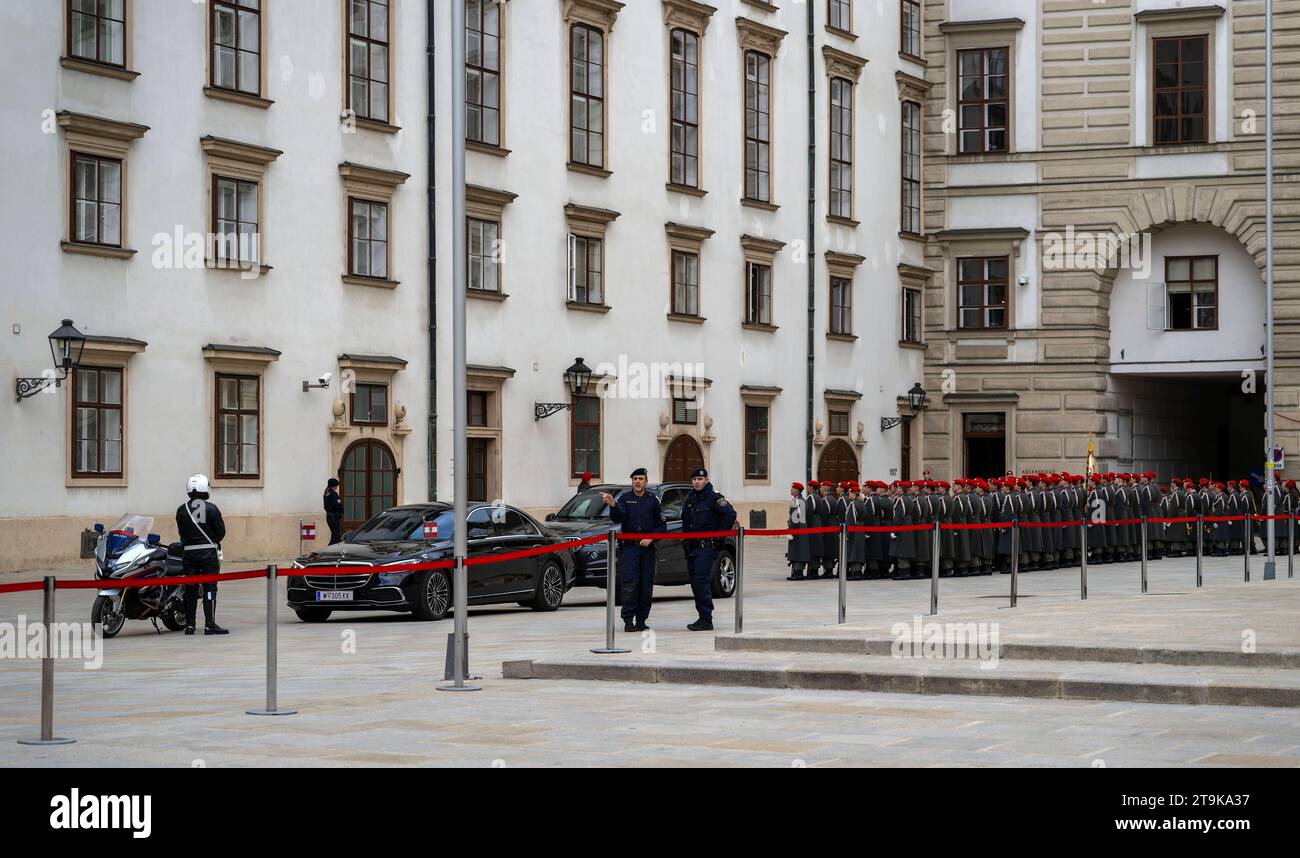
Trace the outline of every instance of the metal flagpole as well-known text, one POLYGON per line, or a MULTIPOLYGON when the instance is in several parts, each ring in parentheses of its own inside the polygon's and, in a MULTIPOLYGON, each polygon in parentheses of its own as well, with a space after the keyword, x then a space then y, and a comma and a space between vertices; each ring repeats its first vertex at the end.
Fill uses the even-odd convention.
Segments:
POLYGON ((453 440, 453 525, 454 581, 453 685, 438 686, 438 690, 471 691, 480 689, 466 684, 467 644, 467 543, 466 344, 465 308, 466 266, 465 129, 465 4, 461 2, 448 3, 451 9, 450 50, 450 92, 452 175, 452 262, 453 440))
MULTIPOLYGON (((1265 0, 1265 116, 1266 132, 1265 143, 1266 265, 1266 465, 1265 471, 1267 504, 1266 515, 1275 515, 1273 488, 1276 483, 1274 468, 1274 292, 1273 265, 1273 172, 1274 168, 1273 147, 1273 0, 1265 0)), ((1267 557, 1264 569, 1264 580, 1273 580, 1276 576, 1275 547, 1275 521, 1270 517, 1267 521, 1267 557)))

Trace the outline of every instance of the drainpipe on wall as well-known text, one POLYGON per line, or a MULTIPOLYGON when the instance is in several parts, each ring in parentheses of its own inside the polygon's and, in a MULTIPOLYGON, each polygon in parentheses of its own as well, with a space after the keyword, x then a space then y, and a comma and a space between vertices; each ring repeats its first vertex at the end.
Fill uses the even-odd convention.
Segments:
POLYGON ((427 222, 428 238, 427 279, 429 372, 428 383, 427 470, 427 498, 431 501, 437 500, 437 323, 436 281, 437 244, 436 235, 436 173, 435 42, 437 0, 426 0, 426 11, 427 151, 427 222))
POLYGON ((807 260, 808 274, 807 317, 807 382, 805 464, 806 477, 813 477, 814 401, 815 297, 815 252, 816 180, 816 144, 815 127, 816 105, 816 83, 814 33, 814 4, 806 1, 806 10, 808 81, 808 202, 807 260))

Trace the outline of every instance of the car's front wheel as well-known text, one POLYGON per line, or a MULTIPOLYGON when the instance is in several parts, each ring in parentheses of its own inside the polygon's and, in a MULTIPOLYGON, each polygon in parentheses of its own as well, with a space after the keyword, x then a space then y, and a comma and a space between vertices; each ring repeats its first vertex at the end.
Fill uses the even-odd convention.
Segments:
POLYGON ((450 578, 445 570, 433 570, 420 573, 415 577, 410 594, 410 600, 412 604, 412 613, 417 620, 426 621, 436 621, 445 618, 451 609, 452 591, 450 578))
POLYGON ((555 611, 561 606, 565 591, 565 582, 563 572, 559 565, 554 562, 548 562, 542 569, 539 579, 537 593, 530 606, 533 610, 546 612, 555 611))
POLYGON ((332 611, 328 609, 309 607, 295 608, 295 612, 300 621, 307 623, 316 623, 325 622, 331 615, 332 611))
POLYGON ((734 558, 729 552, 720 551, 714 561, 711 579, 711 589, 713 598, 729 598, 734 594, 736 582, 736 566, 734 558))

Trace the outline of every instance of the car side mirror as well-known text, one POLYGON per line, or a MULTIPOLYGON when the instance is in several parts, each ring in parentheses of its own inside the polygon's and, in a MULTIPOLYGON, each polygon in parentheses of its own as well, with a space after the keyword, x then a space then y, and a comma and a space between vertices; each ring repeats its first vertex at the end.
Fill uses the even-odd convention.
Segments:
POLYGON ((348 530, 342 534, 342 539, 347 540, 354 534, 355 530, 348 530))
POLYGON ((546 515, 545 520, 548 521, 552 521, 556 520, 556 513, 552 512, 546 515))

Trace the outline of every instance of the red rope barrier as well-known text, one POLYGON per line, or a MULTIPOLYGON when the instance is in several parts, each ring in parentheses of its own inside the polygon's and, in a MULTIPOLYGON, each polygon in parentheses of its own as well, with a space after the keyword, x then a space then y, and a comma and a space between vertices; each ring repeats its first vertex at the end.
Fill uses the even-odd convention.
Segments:
POLYGON ((43 581, 35 581, 33 582, 26 582, 6 584, 0 584, 0 593, 5 593, 31 591, 38 591, 42 590, 44 585, 43 581))
POLYGON ((56 582, 56 590, 95 589, 110 589, 108 590, 139 588, 253 579, 266 577, 266 569, 230 573, 154 578, 103 579, 83 580, 60 580, 56 582))

